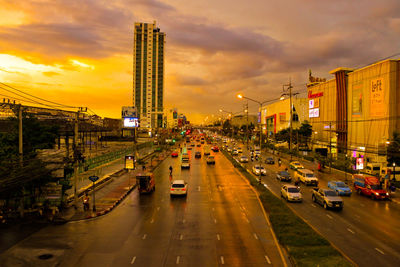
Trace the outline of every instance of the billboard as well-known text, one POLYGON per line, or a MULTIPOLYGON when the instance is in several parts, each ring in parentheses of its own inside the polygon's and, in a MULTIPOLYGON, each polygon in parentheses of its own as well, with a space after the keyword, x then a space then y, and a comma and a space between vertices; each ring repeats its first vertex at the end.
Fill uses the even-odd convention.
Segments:
POLYGON ((123 106, 122 109, 121 117, 123 118, 130 117, 137 117, 137 115, 136 108, 131 106, 123 106))
POLYGON ((124 120, 124 127, 130 128, 134 128, 139 127, 139 119, 136 117, 125 117, 124 120))
POLYGON ((126 155, 125 158, 125 169, 135 169, 135 157, 131 155, 126 155))

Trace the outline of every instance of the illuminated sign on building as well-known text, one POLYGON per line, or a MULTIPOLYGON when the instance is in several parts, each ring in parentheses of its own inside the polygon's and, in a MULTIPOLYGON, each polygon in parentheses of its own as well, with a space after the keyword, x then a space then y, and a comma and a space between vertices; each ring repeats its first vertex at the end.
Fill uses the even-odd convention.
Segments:
POLYGON ((308 93, 308 98, 317 98, 323 96, 323 92, 319 92, 314 94, 313 95, 311 90, 309 90, 308 93))
POLYGON ((359 170, 364 169, 364 158, 356 158, 356 169, 359 170))
POLYGON ((130 128, 134 128, 139 127, 139 119, 135 117, 128 117, 124 118, 124 127, 130 128))
POLYGON ((315 109, 310 109, 309 112, 309 118, 318 118, 319 116, 319 108, 313 108, 315 109))

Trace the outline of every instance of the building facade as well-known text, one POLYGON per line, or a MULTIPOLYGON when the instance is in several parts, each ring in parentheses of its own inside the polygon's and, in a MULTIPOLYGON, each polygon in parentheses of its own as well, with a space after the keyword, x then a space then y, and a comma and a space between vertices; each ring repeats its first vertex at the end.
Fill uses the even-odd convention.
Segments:
POLYGON ((363 158, 364 163, 371 162, 382 163, 386 162, 386 153, 387 143, 393 139, 393 132, 400 132, 400 76, 400 60, 386 60, 358 69, 338 68, 330 72, 336 77, 326 82, 308 84, 309 117, 314 133, 314 142, 316 146, 325 147, 335 157, 340 153, 356 158, 363 158))
POLYGON ((133 106, 137 108, 138 115, 140 122, 140 128, 155 129, 163 126, 164 79, 165 67, 164 59, 165 39, 165 33, 161 32, 156 26, 156 22, 152 23, 135 23, 134 30, 133 61, 133 106))
POLYGON ((257 115, 236 115, 231 118, 231 124, 234 126, 241 127, 244 125, 251 125, 251 123, 254 127, 258 127, 258 120, 257 115))
MULTIPOLYGON (((263 133, 272 138, 276 133, 282 130, 290 127, 290 99, 288 98, 263 106, 261 109, 261 115, 263 126, 263 133)), ((292 112, 293 116, 292 125, 293 129, 299 128, 302 123, 308 119, 308 102, 306 98, 292 97, 293 110, 292 112)))

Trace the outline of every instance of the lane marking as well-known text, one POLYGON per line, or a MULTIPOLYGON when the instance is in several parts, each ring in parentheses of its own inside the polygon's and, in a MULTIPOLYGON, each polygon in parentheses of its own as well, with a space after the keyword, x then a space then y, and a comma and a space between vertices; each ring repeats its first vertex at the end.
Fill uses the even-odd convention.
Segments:
POLYGON ((220 236, 221 235, 217 234, 217 240, 220 240, 220 236))
POLYGON ((375 250, 376 250, 383 255, 385 255, 385 253, 381 250, 379 248, 375 248, 375 250))
POLYGON ((157 211, 161 210, 160 209, 160 207, 157 207, 157 211))
POLYGON ((183 235, 181 234, 179 239, 182 240, 183 240, 183 235))
POLYGON ((255 232, 254 234, 253 232, 254 238, 258 240, 258 237, 255 232))
POLYGON ((316 208, 316 205, 314 204, 312 204, 310 205, 316 208))
POLYGON ((217 220, 215 218, 214 221, 215 225, 217 222, 217 220))
POLYGON ((266 255, 265 254, 265 258, 268 264, 271 264, 271 262, 268 256, 266 255))
POLYGON ((333 219, 333 217, 331 215, 327 214, 326 215, 327 217, 331 219, 333 219))
POLYGON ((215 211, 215 208, 212 208, 212 211, 215 211))
POLYGON ((180 260, 180 256, 177 256, 176 263, 177 264, 179 264, 180 260))
POLYGON ((247 223, 251 223, 250 222, 247 218, 246 216, 245 219, 247 222, 247 223))
POLYGON ((182 223, 185 223, 186 221, 187 220, 183 219, 182 223))
POLYGON ((136 256, 134 256, 131 261, 131 264, 135 264, 134 263, 136 259, 136 256))
POLYGON ((350 233, 355 234, 355 232, 349 228, 346 229, 350 232, 350 233))
POLYGON ((154 223, 154 219, 153 218, 150 222, 151 224, 154 223))
POLYGON ((223 256, 219 257, 221 258, 221 264, 225 264, 224 259, 224 257, 223 256))
POLYGON ((198 186, 198 191, 200 191, 200 186, 198 186))
POLYGON ((142 238, 143 240, 146 239, 147 235, 148 234, 144 234, 142 238))

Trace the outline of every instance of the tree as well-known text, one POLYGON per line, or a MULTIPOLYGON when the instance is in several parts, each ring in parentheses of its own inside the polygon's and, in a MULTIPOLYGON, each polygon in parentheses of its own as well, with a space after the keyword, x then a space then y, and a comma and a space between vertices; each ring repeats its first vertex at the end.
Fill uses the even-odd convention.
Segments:
POLYGON ((15 118, 9 118, 6 122, 8 126, 7 131, 0 132, 0 193, 5 193, 9 194, 13 190, 17 191, 23 187, 36 186, 45 183, 51 179, 51 174, 52 170, 46 168, 46 164, 37 157, 37 149, 44 149, 54 147, 58 133, 58 127, 54 126, 50 126, 33 118, 28 117, 23 113, 23 161, 22 165, 19 158, 18 141, 18 120, 15 118))
POLYGON ((388 165, 392 166, 393 162, 394 164, 395 162, 396 166, 400 166, 400 133, 396 132, 394 132, 393 135, 393 140, 391 141, 390 142, 387 148, 387 155, 388 165))
POLYGON ((298 134, 299 140, 297 140, 297 142, 299 145, 300 146, 308 148, 308 144, 310 139, 312 135, 312 126, 307 122, 309 121, 305 121, 301 124, 300 128, 296 130, 298 134))
POLYGON ((232 127, 229 120, 225 120, 223 124, 223 131, 225 135, 230 134, 232 130, 232 127))

